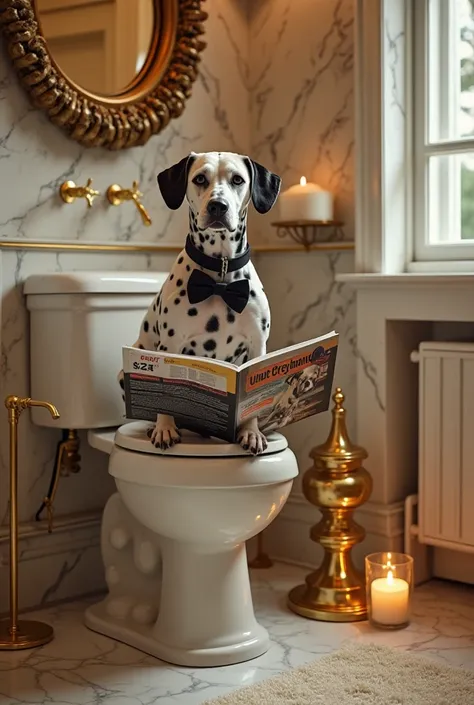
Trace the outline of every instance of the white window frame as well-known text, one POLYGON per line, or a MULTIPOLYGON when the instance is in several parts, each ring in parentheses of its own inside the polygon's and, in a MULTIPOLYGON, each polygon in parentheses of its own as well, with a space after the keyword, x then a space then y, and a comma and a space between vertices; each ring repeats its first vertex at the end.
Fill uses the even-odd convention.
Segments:
MULTIPOLYGON (((355 272, 388 275, 424 272, 430 273, 443 272, 474 272, 474 249, 469 245, 459 245, 467 250, 456 249, 458 259, 453 259, 453 249, 438 249, 437 256, 422 260, 419 252, 420 232, 424 232, 419 208, 414 208, 414 195, 420 187, 420 171, 414 167, 420 163, 420 154, 415 157, 419 126, 414 122, 414 79, 413 64, 417 53, 413 51, 414 11, 420 12, 419 4, 425 6, 425 0, 356 0, 355 44, 356 98, 356 245, 355 272), (472 253, 469 259, 461 259, 469 254, 469 248, 472 253)), ((465 144, 461 144, 458 151, 465 151, 465 144)), ((435 146, 440 153, 443 148, 435 146)))
POLYGON ((457 159, 442 160, 436 169, 429 170, 429 157, 464 153, 474 150, 474 138, 450 139, 450 129, 453 125, 459 110, 459 93, 452 79, 457 63, 453 41, 456 18, 454 2, 442 0, 430 0, 439 4, 439 11, 432 14, 430 30, 438 33, 437 56, 428 56, 427 36, 429 0, 416 0, 414 7, 414 24, 416 31, 416 40, 414 48, 414 156, 415 160, 414 199, 414 262, 462 260, 474 260, 474 243, 459 240, 461 228, 461 171, 457 159), (436 86, 428 86, 428 67, 431 59, 436 61, 436 71, 441 79, 436 86), (439 223, 439 243, 429 242, 430 221, 439 223), (432 139, 429 133, 428 115, 430 115, 436 138, 432 139), (437 124, 433 126, 433 116, 437 117, 437 124), (447 27, 449 32, 443 31, 447 27))

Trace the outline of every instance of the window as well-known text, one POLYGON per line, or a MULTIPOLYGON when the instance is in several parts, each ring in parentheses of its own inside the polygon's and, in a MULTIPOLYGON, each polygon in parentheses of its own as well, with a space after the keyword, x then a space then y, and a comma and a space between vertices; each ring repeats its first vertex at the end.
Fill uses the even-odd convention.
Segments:
POLYGON ((414 188, 414 260, 420 262, 443 260, 474 260, 474 0, 415 0, 414 5, 414 21, 413 44, 415 73, 414 82, 414 157, 415 161, 414 188))

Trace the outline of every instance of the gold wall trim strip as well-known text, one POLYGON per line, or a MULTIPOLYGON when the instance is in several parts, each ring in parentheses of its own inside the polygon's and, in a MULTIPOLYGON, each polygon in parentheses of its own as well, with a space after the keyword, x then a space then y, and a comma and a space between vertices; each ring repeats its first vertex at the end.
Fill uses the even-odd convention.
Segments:
MULTIPOLYGON (((81 252, 98 253, 102 252, 140 254, 171 254, 180 252, 184 246, 169 244, 150 245, 128 244, 87 243, 31 241, 15 239, 11 240, 0 240, 0 250, 42 250, 58 252, 81 252)), ((340 241, 338 242, 323 242, 314 244, 307 248, 294 244, 279 246, 264 244, 257 244, 252 246, 253 252, 280 253, 312 251, 342 251, 354 249, 354 242, 348 241, 340 241)))

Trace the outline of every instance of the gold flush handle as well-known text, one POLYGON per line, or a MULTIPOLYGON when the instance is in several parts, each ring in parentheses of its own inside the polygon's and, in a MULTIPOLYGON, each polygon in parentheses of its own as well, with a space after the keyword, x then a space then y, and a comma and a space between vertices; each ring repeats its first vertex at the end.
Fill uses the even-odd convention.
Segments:
POLYGON ((73 203, 76 198, 82 198, 86 199, 88 209, 92 206, 93 201, 96 196, 100 195, 100 192, 91 188, 92 180, 90 177, 85 186, 76 186, 75 181, 67 181, 62 184, 60 188, 60 195, 63 201, 68 204, 73 203))
POLYGON ((148 213, 140 200, 144 196, 138 189, 139 185, 137 181, 134 181, 131 189, 124 189, 117 184, 110 185, 107 191, 107 199, 111 205, 117 206, 126 201, 130 201, 134 202, 136 207, 139 212, 145 226, 151 226, 152 221, 148 213))

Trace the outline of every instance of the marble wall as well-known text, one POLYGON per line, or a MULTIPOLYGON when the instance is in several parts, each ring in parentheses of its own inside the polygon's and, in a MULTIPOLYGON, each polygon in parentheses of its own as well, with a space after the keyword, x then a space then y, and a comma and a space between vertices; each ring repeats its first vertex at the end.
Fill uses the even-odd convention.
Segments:
MULTIPOLYGON (((163 206, 156 184, 156 173, 192 150, 220 149, 248 153, 282 175, 285 189, 302 175, 332 190, 336 197, 336 215, 345 221, 345 238, 353 238, 353 82, 352 61, 353 0, 207 0, 207 41, 200 76, 183 116, 143 147, 116 154, 84 149, 64 136, 28 104, 4 53, 0 53, 0 239, 13 239, 181 243, 186 224, 186 209, 172 213, 163 206), (102 195, 112 181, 128 187, 137 178, 154 225, 144 228, 132 203, 112 209, 101 196, 89 211, 81 201, 67 206, 58 199, 59 185, 68 178, 83 184, 91 176, 102 195)), ((21 605, 32 605, 98 589, 102 584, 99 544, 100 510, 113 487, 106 473, 106 458, 89 448, 83 436, 81 473, 61 481, 57 499, 58 529, 49 537, 32 519, 47 488, 59 433, 32 426, 25 412, 20 425, 20 514, 22 522, 21 605)), ((353 270, 352 252, 314 252, 306 254, 260 253, 256 261, 273 309, 272 348, 287 345, 335 328, 342 334, 336 381, 345 389, 350 412, 355 406, 355 363, 354 302, 351 290, 335 282, 335 274, 353 270)), ((1 394, 29 394, 28 318, 22 293, 23 280, 31 273, 76 269, 167 270, 174 256, 44 252, 0 249, 1 305, 1 394)), ((287 432, 304 470, 311 446, 324 440, 331 417, 327 414, 289 428, 287 432)), ((0 425, 0 517, 4 526, 7 515, 8 460, 6 422, 0 425)), ((277 213, 251 217, 251 241, 278 244, 271 223, 277 213)), ((0 529, 0 613, 6 606, 6 566, 8 546, 6 528, 0 529)), ((306 527, 302 525, 301 539, 306 540, 306 527)), ((349 416, 350 428, 354 429, 354 417, 349 416)))
MULTIPOLYGON (((299 0, 261 0, 250 3, 250 66, 251 142, 253 157, 282 175, 284 189, 298 182, 302 175, 332 192, 335 198, 335 216, 344 222, 344 238, 352 241, 354 234, 354 147, 353 2, 346 0, 299 0)), ((355 356, 356 352, 354 292, 335 281, 336 274, 353 270, 353 252, 312 252, 301 254, 269 254, 260 260, 259 270, 272 303, 273 315, 271 345, 275 348, 299 342, 334 329, 341 333, 340 346, 335 379, 347 396, 348 420, 351 433, 355 430, 355 356)), ((287 434, 303 469, 309 465, 308 454, 313 445, 324 441, 332 418, 329 413, 289 427, 287 434)), ((272 224, 279 211, 263 216, 252 215, 252 229, 260 241, 274 244, 278 238, 272 224)), ((300 494, 300 482, 295 482, 294 493, 300 494)))

